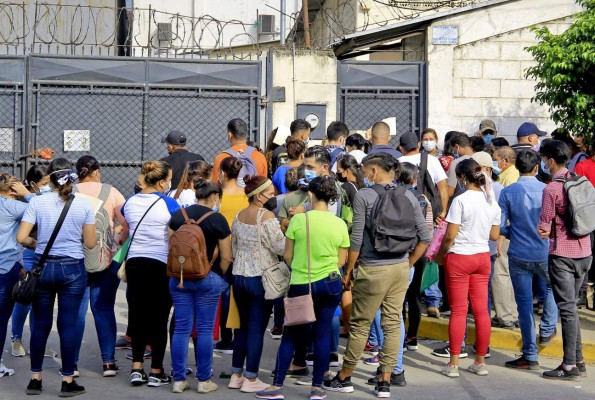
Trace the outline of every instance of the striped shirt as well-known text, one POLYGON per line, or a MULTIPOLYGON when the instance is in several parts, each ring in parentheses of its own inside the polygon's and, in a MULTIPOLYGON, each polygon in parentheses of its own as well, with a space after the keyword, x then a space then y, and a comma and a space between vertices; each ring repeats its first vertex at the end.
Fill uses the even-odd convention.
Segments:
MULTIPOLYGON (((95 214, 89 202, 82 198, 75 197, 62 226, 48 255, 69 257, 80 259, 84 258, 82 240, 82 233, 83 225, 95 225, 95 214)), ((53 230, 56 225, 65 203, 55 191, 44 195, 35 197, 31 200, 23 217, 22 221, 28 222, 32 224, 37 224, 38 232, 36 254, 43 254, 53 230)))

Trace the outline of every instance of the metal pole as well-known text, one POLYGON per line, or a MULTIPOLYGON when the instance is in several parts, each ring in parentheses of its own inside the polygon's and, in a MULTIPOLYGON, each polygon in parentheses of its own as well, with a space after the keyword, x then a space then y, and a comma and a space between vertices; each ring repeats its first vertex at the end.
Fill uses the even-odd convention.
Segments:
POLYGON ((286 39, 286 35, 285 30, 286 30, 285 23, 286 1, 287 0, 280 0, 280 44, 281 46, 285 46, 286 39))
POLYGON ((308 0, 303 0, 302 3, 302 13, 304 29, 304 43, 305 47, 309 49, 310 47, 310 30, 309 23, 308 4, 308 0))

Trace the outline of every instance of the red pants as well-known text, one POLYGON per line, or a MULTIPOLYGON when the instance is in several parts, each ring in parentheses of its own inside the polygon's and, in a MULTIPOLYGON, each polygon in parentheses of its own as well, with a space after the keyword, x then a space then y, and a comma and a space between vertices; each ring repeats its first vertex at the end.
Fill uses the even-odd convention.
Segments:
POLYGON ((451 355, 459 355, 466 328, 466 318, 468 310, 468 302, 470 302, 476 325, 476 355, 485 356, 489 343, 491 331, 490 315, 487 309, 488 297, 488 286, 491 269, 490 253, 484 253, 469 255, 463 255, 448 253, 445 260, 445 272, 448 295, 451 311, 451 317, 449 323, 449 343, 451 355))

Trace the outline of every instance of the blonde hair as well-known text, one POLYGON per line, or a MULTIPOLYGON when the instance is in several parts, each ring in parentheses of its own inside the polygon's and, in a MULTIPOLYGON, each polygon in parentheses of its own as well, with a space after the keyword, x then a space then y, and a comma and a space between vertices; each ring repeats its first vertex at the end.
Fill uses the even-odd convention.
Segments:
POLYGON ((166 180, 169 174, 172 169, 170 165, 166 162, 162 161, 150 161, 143 163, 141 172, 144 176, 144 180, 147 185, 153 186, 162 180, 166 180))

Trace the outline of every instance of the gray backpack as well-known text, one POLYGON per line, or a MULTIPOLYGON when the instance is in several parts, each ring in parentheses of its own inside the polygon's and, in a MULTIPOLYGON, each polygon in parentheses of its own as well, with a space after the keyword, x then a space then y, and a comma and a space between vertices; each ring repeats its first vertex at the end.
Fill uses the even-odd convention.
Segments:
POLYGON ((566 222, 569 231, 574 235, 578 237, 586 236, 595 230, 595 189, 590 181, 586 178, 570 172, 566 177, 555 178, 554 181, 561 182, 564 184, 564 190, 568 197, 569 202, 568 211, 568 215, 563 218, 566 222))

